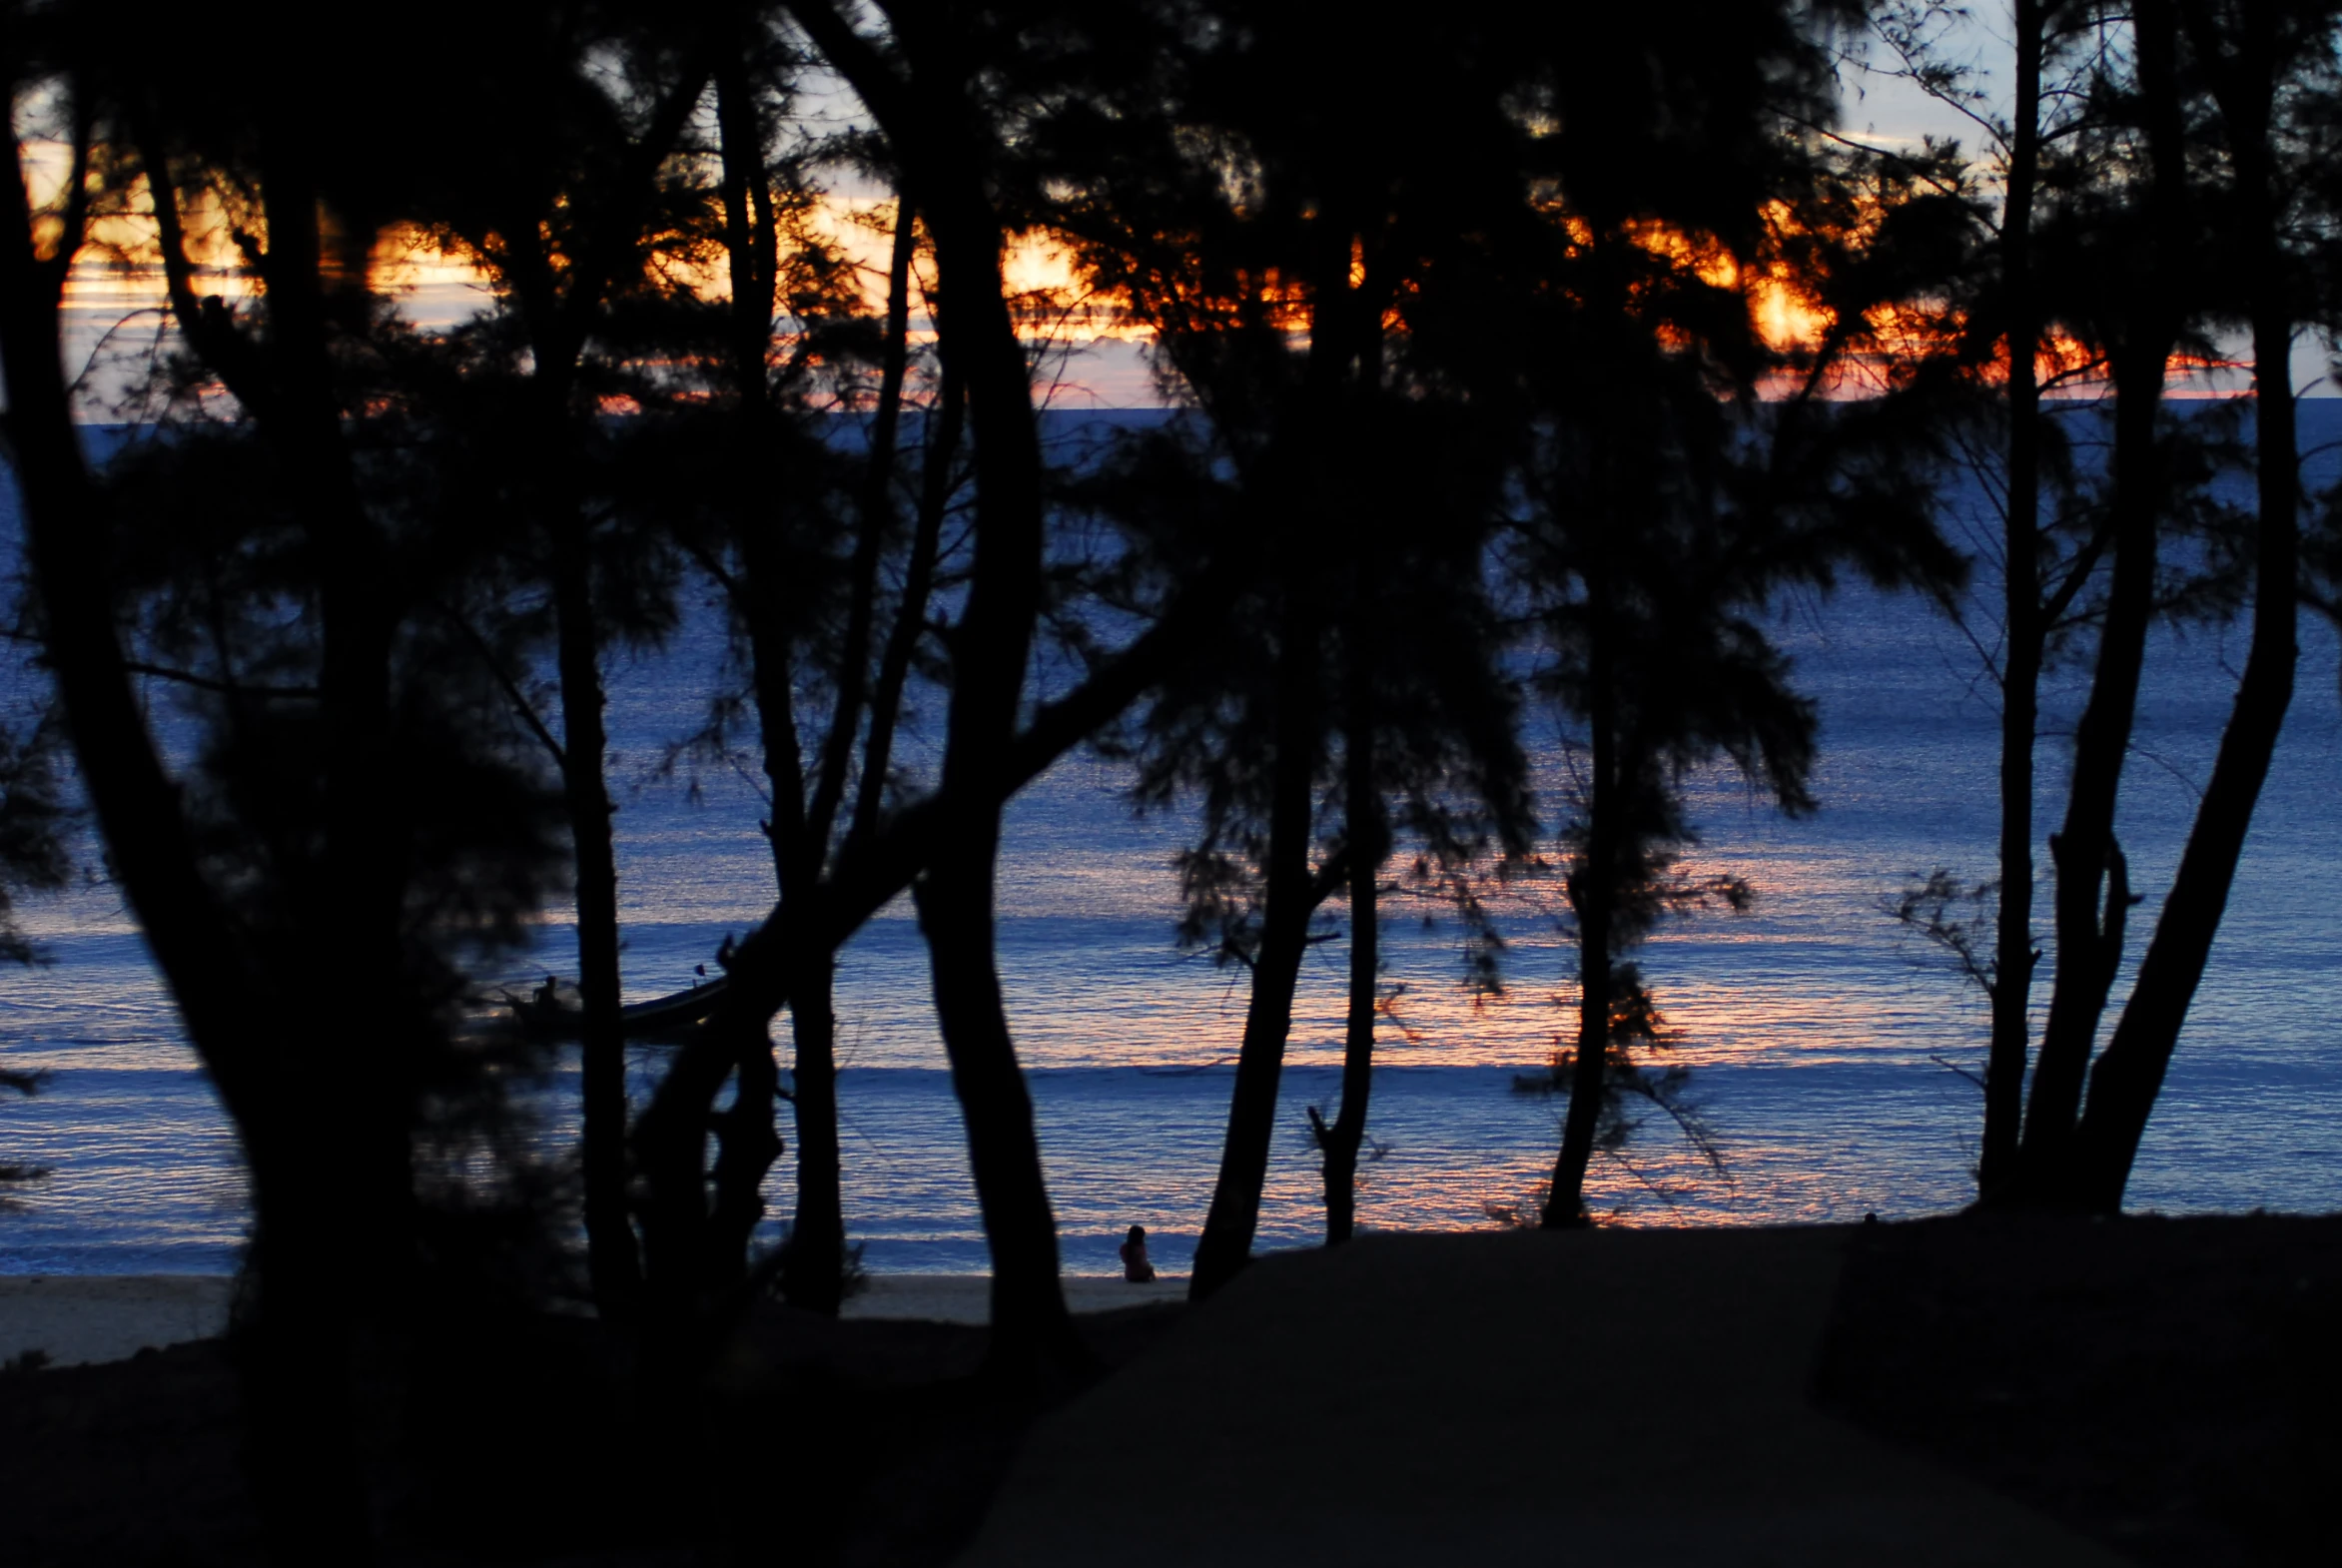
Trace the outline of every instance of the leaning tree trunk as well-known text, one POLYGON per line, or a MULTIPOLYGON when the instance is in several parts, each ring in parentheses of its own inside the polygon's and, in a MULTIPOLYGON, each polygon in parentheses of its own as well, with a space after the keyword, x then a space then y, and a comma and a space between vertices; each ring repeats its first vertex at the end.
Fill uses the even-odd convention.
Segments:
POLYGON ((1011 1039, 994 962, 993 866, 998 844, 979 821, 935 857, 927 876, 913 886, 929 949, 936 1006, 966 1127, 970 1162, 993 1261, 991 1359, 997 1367, 1021 1375, 1026 1368, 1077 1367, 1086 1360, 1064 1299, 1054 1214, 1047 1194, 1032 1107, 1011 1039))
POLYGON ((2056 872, 2055 919, 2057 949, 2050 1008, 2027 1107, 2015 1196, 2032 1202, 2052 1186, 2069 1147, 2092 1046, 2121 957, 2129 897, 2126 866, 2113 832, 2117 793, 2135 713, 2152 600, 2162 459, 2154 427, 2168 340, 2160 339, 2125 360, 2117 393, 2115 560, 2091 692, 2076 734, 2068 804, 2061 831, 2049 841, 2056 872))
POLYGON ((2056 871, 2055 922, 2057 949, 2050 1008, 2029 1098, 2015 1178, 2003 1188, 2011 1202, 2061 1204, 2071 1199, 2071 1149, 2085 1076, 2121 954, 2129 896, 2126 867, 2114 834, 2115 807, 2133 725, 2154 591, 2158 526, 2167 490, 2166 455, 2155 431, 2166 368, 2178 331, 2170 296, 2180 285, 2185 245, 2184 128, 2180 123, 2175 25, 2168 0, 2139 0, 2135 30, 2142 97, 2146 107, 2152 176, 2147 202, 2152 231, 2141 274, 2127 282, 2131 315, 2112 357, 2117 395, 2114 470, 2113 566, 2091 691, 2076 732, 2066 817, 2050 846, 2056 871))
POLYGON ((1202 1300, 1232 1278, 1248 1261, 1266 1177, 1282 1062, 1310 917, 1319 901, 1308 864, 1316 753, 1316 633, 1313 618, 1299 606, 1288 606, 1275 683, 1275 748, 1262 932, 1252 963, 1250 993, 1220 1167, 1192 1267, 1190 1298, 1202 1300))
MULTIPOLYGON (((167 981, 191 1041, 236 1125, 251 1174, 260 1246, 280 1255, 264 1272, 271 1316, 241 1371, 250 1412, 256 1489, 273 1555, 283 1562, 375 1559, 354 1430, 351 1370, 352 1225, 339 1200, 371 1200, 363 1166, 330 1135, 344 1127, 291 1085, 293 1069, 318 1042, 286 1031, 287 999, 244 941, 202 868, 177 787, 162 763, 128 675, 104 553, 90 545, 106 533, 105 501, 83 458, 60 361, 59 294, 85 237, 69 219, 50 257, 41 257, 21 180, 6 208, 0 255, 0 371, 7 389, 6 430, 26 528, 27 565, 43 611, 42 649, 58 691, 79 772, 114 870, 167 981)), ((157 158, 148 170, 159 213, 174 214, 168 172, 157 158)), ((376 1125, 368 1106, 337 1098, 325 1106, 366 1128, 376 1125)), ((193 307, 193 293, 179 287, 173 302, 193 307)), ((347 1061, 333 1069, 349 1082, 347 1061)))
POLYGON ((991 1362, 1007 1373, 1087 1370, 1090 1362, 1067 1308, 1059 1273, 1058 1245, 1027 1095, 1007 1021, 996 968, 996 875, 1008 760, 1040 605, 1043 546, 1042 465, 1027 364, 1003 295, 1000 224, 977 184, 951 182, 930 213, 943 282, 945 352, 964 361, 974 428, 978 481, 975 552, 966 607, 956 631, 943 788, 955 804, 918 893, 922 927, 930 949, 937 1013, 962 1106, 993 1264, 991 1362))
POLYGON ((1336 1118, 1329 1127, 1313 1106, 1308 1113, 1320 1152, 1328 1246, 1345 1242, 1355 1231, 1356 1172, 1371 1096, 1378 973, 1378 882, 1389 838, 1377 785, 1371 669, 1363 627, 1369 601, 1364 585, 1370 570, 1361 560, 1359 608, 1349 641, 1349 690, 1345 768, 1345 812, 1348 824, 1351 950, 1340 1102, 1336 1118))
POLYGON ((1057 1272, 1057 1244, 1023 1083, 1001 1002, 994 953, 995 865, 1011 747, 1043 595, 1044 534, 1043 466, 1028 362, 1007 302, 1002 266, 1006 229, 994 202, 992 173, 974 152, 978 111, 967 93, 968 65, 947 25, 901 29, 889 60, 823 0, 805 0, 789 10, 879 123, 898 154, 934 240, 939 276, 941 349, 966 374, 978 480, 974 549, 965 608, 955 632, 942 789, 955 804, 918 893, 935 978, 938 1015, 962 1103, 994 1264, 993 1365, 1007 1372, 1089 1369, 1057 1272))
MULTIPOLYGON (((743 481, 737 508, 755 701, 772 804, 769 834, 781 897, 808 895, 817 878, 820 850, 813 845, 805 811, 805 776, 793 695, 793 638, 780 616, 781 576, 772 541, 764 535, 768 520, 748 505, 743 481)), ((712 1121, 719 1140, 709 1242, 701 1261, 704 1288, 735 1290, 749 1278, 749 1253, 755 1228, 765 1212, 762 1190, 765 1177, 783 1150, 775 1125, 778 1108, 778 1069, 765 1024, 731 1034, 740 1052, 732 1066, 733 1104, 712 1121)), ((745 479, 747 453, 741 452, 734 471, 745 479)))
POLYGON ((1568 892, 1578 925, 1580 985, 1579 1023, 1563 1137, 1541 1220, 1543 1228, 1567 1228, 1585 1225, 1584 1183, 1606 1095, 1613 995, 1613 929, 1618 893, 1617 818, 1623 806, 1613 662, 1599 606, 1590 605, 1589 710, 1592 777, 1586 811, 1586 838, 1578 863, 1569 877, 1568 892))
POLYGON ((2290 346, 2290 331, 2280 331, 2271 350, 2267 323, 2258 324, 2260 524, 2253 642, 2209 784, 2203 796, 2175 879, 2113 1037, 2090 1075, 2088 1108, 2079 1128, 2065 1201, 2100 1213, 2118 1210, 2135 1155, 2221 920, 2250 821, 2288 707, 2296 666, 2295 619, 2297 536, 2291 396, 2284 385, 2290 346))
POLYGON ((2255 262, 2252 292, 2256 387, 2255 427, 2258 509, 2253 638, 2215 764, 2138 977, 2110 1042, 2090 1075, 2088 1106, 2076 1137, 2069 1200, 2096 1212, 2118 1211, 2135 1155, 2216 936, 2254 809, 2270 765, 2293 689, 2297 659, 2299 464, 2295 404, 2289 377, 2293 333, 2269 131, 2274 65, 2265 31, 2253 31, 2261 51, 2246 50, 2212 77, 2229 129, 2255 262))
POLYGON ((734 1070, 734 1102, 713 1120, 719 1149, 713 1170, 714 1198, 709 1223, 709 1249, 703 1261, 703 1287, 712 1294, 741 1291, 750 1279, 748 1256, 754 1233, 767 1212, 762 1190, 764 1177, 783 1151, 775 1125, 779 1100, 779 1073, 772 1042, 760 1033, 759 1038, 745 1040, 734 1070))

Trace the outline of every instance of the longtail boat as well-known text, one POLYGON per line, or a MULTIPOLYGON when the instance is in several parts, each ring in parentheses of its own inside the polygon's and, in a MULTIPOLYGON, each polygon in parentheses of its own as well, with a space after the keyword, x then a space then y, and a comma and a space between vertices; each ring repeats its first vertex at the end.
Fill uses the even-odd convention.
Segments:
MULTIPOLYGON (((627 1039, 652 1039, 683 1034, 710 1016, 724 993, 726 981, 720 977, 667 996, 620 1007, 621 1032, 627 1039)), ((575 1040, 583 1037, 583 1009, 556 996, 517 996, 507 990, 501 995, 518 1030, 536 1039, 575 1040)))

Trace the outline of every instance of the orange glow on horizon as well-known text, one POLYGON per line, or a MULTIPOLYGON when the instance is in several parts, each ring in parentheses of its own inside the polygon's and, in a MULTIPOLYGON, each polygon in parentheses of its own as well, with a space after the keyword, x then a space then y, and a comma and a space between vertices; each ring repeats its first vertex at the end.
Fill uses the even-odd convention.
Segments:
MULTIPOLYGON (((1701 285, 1740 294, 1751 332, 1769 349, 1794 363, 1771 379, 1764 394, 1781 395, 1808 388, 1794 361, 1819 347, 1842 325, 1783 264, 1746 261, 1714 239, 1648 223, 1629 228, 1626 240, 1701 285)), ((1044 230, 1010 236, 1001 268, 1022 333, 1030 340, 1073 351, 1100 342, 1147 344, 1158 335, 1126 291, 1101 289, 1087 276, 1072 242, 1044 230)), ((369 262, 369 283, 419 326, 444 327, 493 306, 492 274, 437 236, 408 228, 379 235, 369 262)), ((153 209, 141 198, 130 211, 103 216, 66 283, 67 306, 91 316, 115 313, 118 321, 167 310, 153 209)), ((1878 395, 1905 381, 1912 366, 1946 351, 1963 325, 1955 313, 1919 302, 1873 309, 1852 333, 1853 351, 1825 374, 1818 392, 1833 398, 1878 395)), ((1310 297, 1297 283, 1273 270, 1238 279, 1230 298, 1192 298, 1187 280, 1161 276, 1136 282, 1150 310, 1175 319, 1183 331, 1206 332, 1248 321, 1270 325, 1305 343, 1312 313, 1310 297)), ((850 265, 870 311, 882 312, 897 203, 892 199, 823 197, 793 215, 806 242, 827 248, 850 265)), ((198 293, 243 303, 260 289, 235 242, 236 227, 256 220, 228 212, 214 192, 190 198, 183 214, 198 293)), ((2103 357, 2070 333, 2047 334, 2035 358, 2035 379, 2045 397, 2100 396, 2108 384, 2103 357)), ((2249 374, 2250 366, 2219 356, 2175 355, 2167 368, 2166 391, 2174 396, 2235 395, 2219 380, 2249 374)), ((721 266, 670 261, 664 282, 712 301, 725 293, 721 266)), ((924 301, 935 285, 932 254, 922 250, 914 266, 913 338, 933 341, 924 301)), ((1597 240, 1583 220, 1553 205, 1547 216, 1563 227, 1574 250, 1597 240)), ((2005 347, 1969 373, 1989 387, 2006 384, 2005 347)), ((1408 331, 1406 290, 1384 311, 1383 330, 1397 337, 1408 331)), ((27 181, 54 186, 63 175, 27 151, 27 181)), ((1365 245, 1353 241, 1348 273, 1352 288, 1367 281, 1365 245)))

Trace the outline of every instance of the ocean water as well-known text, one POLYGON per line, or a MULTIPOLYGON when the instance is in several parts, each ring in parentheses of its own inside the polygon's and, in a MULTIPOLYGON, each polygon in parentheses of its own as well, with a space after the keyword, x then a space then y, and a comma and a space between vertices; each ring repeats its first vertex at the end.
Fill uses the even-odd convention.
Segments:
MULTIPOLYGON (((1760 895, 1749 914, 1701 913, 1663 928, 1641 958, 1722 1170, 1656 1115, 1592 1173, 1596 1208, 1635 1224, 1783 1222, 1942 1212, 1966 1200, 1980 1113, 1982 998, 1880 909, 1912 876, 1946 865, 1972 879, 1992 874, 1996 717, 1968 637, 1921 600, 1852 590, 1783 604, 1777 629, 1824 721, 1815 815, 1787 821, 1725 774, 1692 781, 1702 841, 1689 869, 1743 875, 1760 895)), ((1172 857, 1186 827, 1181 815, 1134 818, 1113 765, 1077 755, 1037 782, 1011 807, 1004 853, 999 960, 1071 1271, 1110 1272, 1122 1229, 1146 1223, 1160 1265, 1182 1268, 1208 1201, 1244 1007, 1241 978, 1175 948, 1172 857)), ((37 1101, 0 1103, 0 1159, 55 1168, 0 1218, 0 1272, 224 1271, 234 1266, 249 1218, 236 1145, 117 895, 99 886, 25 906, 55 964, 0 974, 0 1063, 53 1073, 37 1101)), ((2214 955, 2139 1159, 2130 1203, 2171 1212, 2342 1207, 2342 926, 2331 896, 2342 752, 2337 641, 2323 622, 2305 618, 2298 691, 2214 955)), ((1529 1201, 1551 1163, 1560 1105, 1512 1090, 1566 1030, 1572 951, 1558 927, 1559 888, 1530 880, 1496 899, 1508 946, 1502 996, 1478 999, 1463 989, 1458 932, 1433 909, 1392 901, 1384 937, 1398 1026, 1384 1028, 1360 1188, 1360 1222, 1375 1228, 1472 1227, 1529 1201)), ((665 994, 769 908, 772 876, 752 787, 720 761, 671 775, 656 766, 668 742, 691 730, 724 651, 720 616, 704 602, 665 654, 614 662, 610 674, 629 997, 665 994)), ((898 903, 843 950, 838 980, 848 1226, 876 1270, 976 1271, 986 1258, 914 920, 898 903)), ((2142 949, 2208 768, 2248 632, 2242 625, 2156 632, 2119 829, 2140 891, 2131 956, 2142 949)), ((1304 1107, 1336 1098, 1346 944, 1338 937, 1311 951, 1296 1014, 1259 1243, 1308 1245, 1323 1223, 1304 1107)), ((2040 757, 2044 832, 2060 809, 2066 737, 2087 676, 2077 667, 2051 677, 2040 757)), ((518 986, 574 966, 571 928, 556 910, 496 979, 518 986)), ((558 1154, 574 1139, 574 1061, 536 1092, 542 1147, 558 1154)), ((1531 728, 1552 817, 1567 756, 1558 720, 1531 728)), ((2342 403, 2306 403, 2305 448, 2342 432, 2342 403)), ((794 1173, 784 1158, 768 1195, 785 1215, 794 1173)), ((638 1088, 658 1071, 658 1049, 638 1049, 638 1088)))

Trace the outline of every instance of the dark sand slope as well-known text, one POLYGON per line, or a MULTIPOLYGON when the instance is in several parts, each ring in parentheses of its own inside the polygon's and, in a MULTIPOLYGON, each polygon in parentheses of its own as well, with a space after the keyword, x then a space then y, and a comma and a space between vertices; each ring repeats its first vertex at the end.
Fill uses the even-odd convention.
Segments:
POLYGON ((2077 1568, 2123 1560, 2033 1511, 1816 1411, 1809 1402, 1813 1365, 1840 1273, 1844 1228, 1375 1236, 1341 1249, 1267 1258, 1138 1361, 1035 1429, 964 1564, 1250 1563, 1717 1565, 2050 1565, 2077 1568))

